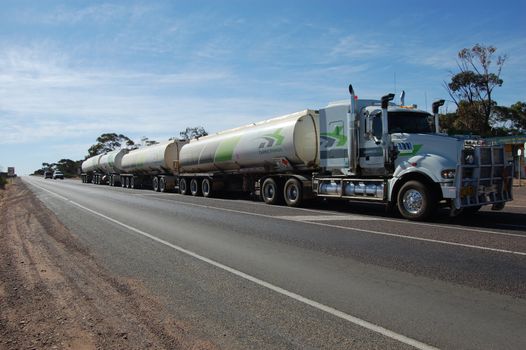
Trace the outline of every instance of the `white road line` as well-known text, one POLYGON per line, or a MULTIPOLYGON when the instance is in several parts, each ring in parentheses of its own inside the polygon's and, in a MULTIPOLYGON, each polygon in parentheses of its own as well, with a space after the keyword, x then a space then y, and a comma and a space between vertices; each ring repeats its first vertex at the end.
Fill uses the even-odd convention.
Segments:
MULTIPOLYGON (((401 224, 425 226, 429 227, 444 228, 452 230, 456 230, 490 234, 496 235, 522 238, 526 238, 526 235, 488 230, 464 227, 459 227, 452 225, 428 223, 394 219, 379 217, 373 217, 365 215, 361 215, 365 218, 363 220, 369 219, 371 220, 391 222, 401 224)), ((295 211, 301 211, 324 214, 331 213, 328 211, 324 211, 315 209, 287 207, 287 209, 295 211)), ((159 196, 159 193, 131 193, 132 195, 139 196, 159 196)), ((207 198, 207 200, 215 202, 225 201, 226 202, 232 202, 232 199, 212 198, 207 198)), ((181 196, 180 194, 174 193, 163 193, 162 196, 181 196)), ((269 206, 266 204, 255 202, 250 202, 251 205, 269 206)), ((508 205, 507 203, 506 207, 517 207, 526 208, 526 206, 508 205)), ((185 204, 195 204, 193 203, 184 201, 185 204)), ((357 214, 348 214, 357 217, 357 214)), ((353 220, 357 220, 355 217, 353 220)), ((161 200, 161 198, 156 198, 161 200)))
POLYGON ((286 220, 305 222, 308 221, 331 221, 362 220, 369 220, 371 219, 365 216, 355 215, 314 215, 302 216, 298 215, 296 216, 276 216, 275 218, 286 220))
MULTIPOLYGON (((313 221, 299 221, 305 224, 318 225, 350 231, 354 231, 399 238, 421 241, 432 243, 447 245, 494 252, 526 256, 526 252, 515 251, 461 243, 412 236, 385 232, 367 229, 334 225, 313 221)), ((236 210, 188 202, 176 202, 188 205, 209 209, 212 209, 240 214, 256 216, 274 219, 278 219, 288 221, 294 221, 298 222, 298 220, 294 220, 289 217, 283 217, 257 213, 236 210)), ((174 201, 169 200, 157 197, 152 197, 157 200, 169 203, 174 204, 174 201)), ((437 225, 422 223, 409 222, 407 223, 435 226, 437 225)), ((507 235, 525 238, 524 235, 507 234, 507 235)), ((465 230, 470 230, 478 232, 482 232, 475 229, 466 228, 465 230)), ((374 220, 384 220, 380 218, 369 219, 374 220)), ((504 233, 495 232, 495 234, 502 234, 504 233)), ((444 225, 440 225, 449 228, 451 227, 444 225)), ((395 220, 390 220, 393 221, 400 222, 395 220)))
MULTIPOLYGON (((264 214, 241 211, 233 209, 223 208, 187 202, 183 204, 198 207, 242 214, 282 220, 300 222, 307 224, 323 226, 345 230, 362 232, 385 236, 401 238, 428 242, 432 243, 448 245, 494 252, 526 256, 526 252, 522 252, 474 245, 438 240, 405 235, 391 233, 359 228, 341 226, 313 221, 300 221, 291 219, 293 217, 283 217, 264 214)), ((165 199, 155 197, 155 199, 173 204, 175 202, 165 199)))
POLYGON ((151 239, 166 246, 204 262, 226 271, 237 276, 278 293, 347 321, 405 344, 421 349, 429 350, 437 348, 380 326, 325 305, 257 278, 211 259, 205 257, 159 238, 148 233, 126 224, 84 206, 54 192, 32 183, 30 184, 34 186, 91 213, 121 226, 129 230, 151 239))
MULTIPOLYGON (((465 231, 490 234, 495 235, 526 238, 526 235, 482 229, 463 227, 459 227, 452 225, 417 222, 404 220, 392 219, 381 217, 374 217, 366 215, 348 214, 348 215, 353 217, 353 220, 357 220, 358 215, 359 216, 363 217, 363 220, 372 220, 390 222, 401 224, 425 226, 430 227, 443 228, 460 231, 465 231)), ((303 211, 328 215, 331 211, 326 211, 304 208, 287 207, 288 210, 295 211, 303 211)), ((136 196, 151 196, 156 198, 162 200, 161 198, 158 198, 159 193, 132 193, 136 196)), ((210 201, 222 201, 231 202, 233 200, 216 198, 206 198, 210 201)), ((251 205, 269 206, 266 204, 255 202, 250 202, 251 205)), ((171 193, 164 193, 163 196, 180 196, 179 194, 171 193)), ((180 201, 186 204, 200 205, 192 202, 180 201)), ((332 214, 337 215, 333 210, 332 214)))
MULTIPOLYGON (((467 231, 479 233, 483 233, 495 235, 507 236, 523 238, 526 238, 526 235, 522 234, 518 234, 488 230, 479 229, 475 228, 464 227, 459 227, 451 225, 437 224, 427 223, 423 222, 405 221, 389 219, 379 218, 377 220, 400 223, 404 224, 424 226, 430 227, 443 228, 455 230, 467 231)), ((497 223, 497 225, 503 225, 498 223, 497 223)))

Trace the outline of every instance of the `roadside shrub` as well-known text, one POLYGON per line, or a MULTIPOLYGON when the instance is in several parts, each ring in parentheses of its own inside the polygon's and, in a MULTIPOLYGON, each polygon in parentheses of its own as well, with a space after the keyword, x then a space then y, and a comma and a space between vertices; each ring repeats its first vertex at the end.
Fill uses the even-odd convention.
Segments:
POLYGON ((3 177, 0 177, 0 189, 4 189, 6 184, 7 184, 7 180, 3 177))

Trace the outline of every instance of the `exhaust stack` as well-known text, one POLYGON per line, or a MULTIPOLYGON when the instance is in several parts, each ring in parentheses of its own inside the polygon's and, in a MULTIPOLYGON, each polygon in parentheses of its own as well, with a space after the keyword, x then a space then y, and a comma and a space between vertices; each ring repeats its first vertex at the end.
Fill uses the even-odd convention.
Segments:
POLYGON ((435 132, 438 133, 439 133, 440 128, 439 121, 439 114, 438 114, 440 105, 441 106, 444 105, 445 101, 446 100, 441 99, 434 102, 433 101, 432 108, 434 117, 435 127, 435 132))
POLYGON ((351 97, 349 108, 347 115, 347 130, 348 148, 349 170, 352 175, 356 175, 357 165, 357 149, 358 149, 356 133, 356 98, 354 90, 351 83, 349 86, 350 99, 351 97))

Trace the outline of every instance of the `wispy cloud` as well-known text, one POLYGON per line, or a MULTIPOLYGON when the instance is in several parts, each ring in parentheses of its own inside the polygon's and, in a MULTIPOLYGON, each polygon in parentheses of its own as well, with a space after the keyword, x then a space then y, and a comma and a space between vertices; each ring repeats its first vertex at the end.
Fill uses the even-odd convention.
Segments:
POLYGON ((39 20, 43 23, 56 25, 65 23, 68 24, 76 24, 83 21, 106 22, 116 19, 131 18, 136 18, 143 15, 153 8, 145 5, 135 4, 124 5, 108 3, 93 5, 81 8, 72 8, 64 6, 61 6, 50 12, 36 16, 33 13, 34 19, 39 20))
POLYGON ((360 58, 376 56, 383 55, 387 51, 388 43, 382 43, 376 42, 372 40, 366 40, 360 39, 354 35, 349 35, 340 39, 336 45, 332 50, 330 54, 333 56, 341 57, 354 58, 360 58))

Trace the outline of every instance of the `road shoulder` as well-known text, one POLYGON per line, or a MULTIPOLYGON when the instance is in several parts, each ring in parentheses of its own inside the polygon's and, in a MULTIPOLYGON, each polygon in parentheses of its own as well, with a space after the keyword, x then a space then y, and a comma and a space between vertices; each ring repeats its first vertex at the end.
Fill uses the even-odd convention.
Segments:
POLYGON ((0 282, 0 348, 12 349, 25 348, 49 348, 92 349, 99 348, 210 349, 217 348, 210 342, 198 338, 186 324, 171 318, 163 308, 162 302, 153 296, 137 281, 116 276, 103 268, 73 234, 31 192, 19 179, 0 193, 0 282))

